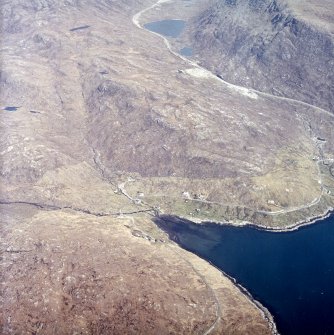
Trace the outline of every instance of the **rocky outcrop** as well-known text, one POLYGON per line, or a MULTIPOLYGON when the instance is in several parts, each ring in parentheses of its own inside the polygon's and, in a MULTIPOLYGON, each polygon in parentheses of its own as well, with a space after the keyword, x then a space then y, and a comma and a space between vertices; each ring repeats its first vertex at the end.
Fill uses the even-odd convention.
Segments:
MULTIPOLYGON (((276 95, 284 96, 300 100, 334 112, 334 94, 332 88, 334 80, 334 39, 330 29, 323 29, 324 26, 330 27, 332 23, 326 21, 326 16, 321 16, 315 13, 312 21, 297 12, 295 8, 286 2, 279 0, 227 0, 215 2, 193 20, 190 34, 194 50, 203 65, 216 73, 227 81, 253 88, 276 95), (315 18, 320 24, 315 25, 315 18)), ((333 6, 324 2, 323 6, 333 6)))

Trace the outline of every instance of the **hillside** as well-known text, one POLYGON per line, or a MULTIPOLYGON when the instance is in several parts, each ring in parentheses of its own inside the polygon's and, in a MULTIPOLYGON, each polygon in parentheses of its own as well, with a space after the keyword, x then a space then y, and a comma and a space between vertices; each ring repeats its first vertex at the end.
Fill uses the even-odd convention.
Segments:
POLYGON ((206 9, 197 14, 192 20, 189 30, 189 39, 195 53, 202 64, 230 82, 276 95, 297 99, 325 109, 334 112, 334 94, 332 89, 334 78, 334 32, 333 21, 334 4, 330 1, 295 1, 273 0, 228 0, 210 2, 206 9))

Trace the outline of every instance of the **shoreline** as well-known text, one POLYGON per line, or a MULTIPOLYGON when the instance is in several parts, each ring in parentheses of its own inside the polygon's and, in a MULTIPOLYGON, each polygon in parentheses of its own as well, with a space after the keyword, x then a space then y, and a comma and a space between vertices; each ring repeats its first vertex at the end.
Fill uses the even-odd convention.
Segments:
MULTIPOLYGON (((255 299, 249 291, 232 276, 228 274, 222 269, 218 267, 211 262, 195 252, 184 247, 179 243, 177 239, 173 237, 173 231, 168 229, 162 228, 159 222, 160 221, 156 221, 157 226, 165 232, 168 236, 169 241, 174 244, 183 249, 195 255, 203 260, 219 271, 221 274, 227 278, 237 287, 241 294, 245 295, 250 301, 253 304, 260 310, 262 314, 264 319, 268 322, 272 334, 276 335, 280 335, 279 331, 278 331, 274 316, 270 312, 268 308, 264 306, 261 302, 255 299)), ((308 226, 316 222, 320 224, 324 220, 330 217, 334 217, 334 213, 333 209, 327 211, 324 215, 315 217, 311 219, 307 222, 303 221, 304 223, 296 225, 292 228, 279 231, 277 230, 272 230, 272 232, 291 232, 308 226)), ((207 225, 216 225, 219 223, 205 221, 195 222, 186 218, 177 217, 177 216, 166 215, 164 216, 162 215, 157 219, 167 223, 170 220, 176 223, 179 221, 186 221, 190 224, 207 225)), ((230 226, 243 228, 248 227, 261 231, 269 231, 271 230, 253 224, 249 224, 239 225, 227 223, 221 223, 220 225, 227 227, 230 226)))
MULTIPOLYGON (((182 249, 198 257, 207 263, 218 271, 234 285, 239 291, 242 295, 246 296, 253 305, 261 312, 263 319, 267 321, 270 330, 273 335, 280 335, 277 329, 277 327, 273 316, 268 309, 252 296, 250 292, 233 277, 215 265, 210 261, 206 259, 194 252, 187 249, 183 247, 176 241, 170 236, 170 232, 163 230, 167 233, 169 241, 173 244, 182 249)), ((156 225, 161 229, 158 222, 156 225)))
POLYGON ((192 218, 174 215, 161 215, 162 221, 164 216, 176 219, 189 221, 195 224, 204 225, 208 224, 209 225, 211 224, 223 226, 229 226, 237 228, 241 228, 248 227, 262 231, 277 233, 286 233, 300 230, 301 229, 320 222, 328 218, 332 215, 334 215, 334 208, 329 208, 323 215, 319 215, 307 218, 305 220, 301 220, 294 224, 283 228, 276 227, 278 228, 273 227, 258 225, 252 222, 247 221, 243 221, 239 223, 232 222, 226 221, 218 221, 192 218))
POLYGON ((208 263, 213 267, 219 271, 227 278, 237 287, 241 294, 245 295, 250 301, 253 305, 261 311, 263 317, 267 322, 273 335, 280 335, 280 334, 277 329, 275 321, 273 316, 268 309, 252 296, 250 292, 243 286, 239 283, 238 283, 236 279, 228 274, 223 270, 214 265, 213 263, 205 259, 194 253, 196 256, 201 258, 208 263))

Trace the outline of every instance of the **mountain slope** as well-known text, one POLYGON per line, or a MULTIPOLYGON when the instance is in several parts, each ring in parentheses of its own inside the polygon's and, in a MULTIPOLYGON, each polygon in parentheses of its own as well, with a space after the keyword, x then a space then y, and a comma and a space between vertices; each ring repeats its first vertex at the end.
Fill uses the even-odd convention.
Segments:
POLYGON ((328 1, 313 2, 309 1, 257 0, 228 0, 211 2, 206 9, 200 13, 192 21, 189 30, 191 44, 200 61, 207 67, 228 81, 269 93, 301 100, 325 109, 334 112, 334 94, 332 89, 334 80, 334 52, 333 3, 328 1))

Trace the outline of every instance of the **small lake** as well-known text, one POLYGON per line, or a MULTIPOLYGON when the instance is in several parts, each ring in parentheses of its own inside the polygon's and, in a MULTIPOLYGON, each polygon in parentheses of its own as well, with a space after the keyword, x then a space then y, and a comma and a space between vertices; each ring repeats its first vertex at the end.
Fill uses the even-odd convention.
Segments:
POLYGON ((182 20, 160 20, 162 21, 157 21, 148 23, 143 26, 147 29, 151 31, 162 35, 166 37, 170 37, 175 38, 179 36, 185 27, 186 22, 182 20))
POLYGON ((199 225, 171 218, 158 222, 159 226, 170 234, 170 237, 182 247, 209 261, 229 275, 233 277, 251 293, 254 298, 262 303, 273 315, 279 332, 283 335, 329 335, 334 334, 334 215, 318 223, 291 232, 281 233, 268 232, 249 227, 238 228, 229 226, 221 226, 213 224, 199 225))
POLYGON ((12 112, 16 111, 21 107, 10 106, 8 106, 2 109, 5 111, 7 111, 12 112))

